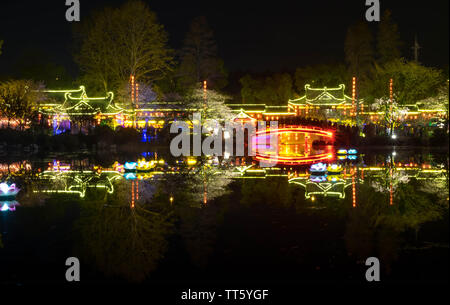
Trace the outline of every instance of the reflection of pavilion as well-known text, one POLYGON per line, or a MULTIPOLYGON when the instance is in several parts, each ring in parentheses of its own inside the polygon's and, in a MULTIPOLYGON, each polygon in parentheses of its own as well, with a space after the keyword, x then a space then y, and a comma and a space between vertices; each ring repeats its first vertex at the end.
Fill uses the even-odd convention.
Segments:
POLYGON ((87 189, 93 188, 98 189, 103 189, 108 193, 113 193, 114 189, 112 182, 117 179, 122 177, 121 173, 114 171, 103 171, 99 173, 94 171, 74 171, 68 170, 66 171, 45 171, 39 175, 39 183, 37 183, 37 189, 33 192, 56 193, 77 194, 82 198, 85 196, 87 189))
POLYGON ((356 171, 352 171, 348 174, 337 175, 331 179, 327 179, 326 181, 316 181, 308 174, 303 175, 291 178, 289 178, 288 182, 294 184, 302 186, 305 190, 305 198, 308 199, 315 195, 320 195, 326 197, 337 197, 342 199, 345 198, 345 189, 350 186, 353 187, 356 181, 363 182, 362 178, 356 179, 356 171))
MULTIPOLYGON (((367 179, 374 181, 380 180, 386 178, 386 170, 391 178, 397 173, 404 175, 407 179, 430 180, 446 180, 446 170, 438 167, 431 167, 431 165, 405 164, 398 163, 395 167, 383 166, 362 166, 352 165, 344 166, 342 173, 339 175, 333 175, 327 176, 323 179, 317 179, 317 176, 312 176, 306 169, 302 170, 286 167, 282 168, 274 167, 260 168, 253 164, 245 166, 236 167, 237 178, 252 179, 264 179, 270 177, 287 177, 288 183, 301 186, 305 191, 305 198, 314 200, 314 196, 332 197, 345 198, 346 189, 351 186, 353 205, 356 206, 356 190, 357 184, 363 183, 367 179)), ((391 198, 393 196, 391 187, 391 198)))

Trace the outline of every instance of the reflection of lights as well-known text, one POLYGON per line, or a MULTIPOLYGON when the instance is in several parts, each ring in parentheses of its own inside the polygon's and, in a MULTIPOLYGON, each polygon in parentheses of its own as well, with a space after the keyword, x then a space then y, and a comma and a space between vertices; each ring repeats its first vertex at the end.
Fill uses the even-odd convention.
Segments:
POLYGON ((347 156, 345 155, 341 156, 337 156, 338 160, 343 160, 347 159, 347 156))
POLYGON ((350 149, 346 152, 349 154, 353 154, 351 155, 357 154, 357 150, 355 149, 350 149))
POLYGON ((328 176, 327 179, 329 182, 337 182, 341 180, 342 179, 338 176, 328 176))
POLYGON ((326 164, 325 164, 321 162, 319 163, 318 163, 311 165, 310 170, 312 172, 325 172, 326 170, 326 164))
POLYGON ((327 181, 327 177, 325 175, 321 176, 316 176, 312 175, 311 177, 310 175, 310 181, 313 182, 318 182, 318 183, 327 181))
POLYGON ((173 203, 174 198, 173 197, 172 195, 169 199, 171 204, 172 203, 173 203))
POLYGON ((229 159, 230 155, 230 153, 226 151, 224 153, 224 158, 225 160, 229 159))
POLYGON ((16 187, 16 186, 14 183, 10 185, 9 185, 6 183, 0 183, 0 196, 12 196, 16 195, 19 191, 20 189, 16 187))
POLYGON ((392 134, 391 138, 394 139, 396 139, 398 137, 394 134, 392 134))
POLYGON ((132 180, 136 179, 136 175, 133 173, 126 173, 125 176, 124 176, 126 180, 132 180))
POLYGON ((16 210, 16 206, 20 204, 16 201, 4 201, 2 206, 2 203, 0 203, 1 209, 0 207, 0 211, 4 212, 9 211, 14 211, 16 210))
POLYGON ((357 158, 357 156, 355 155, 349 155, 348 158, 350 160, 356 160, 357 158))

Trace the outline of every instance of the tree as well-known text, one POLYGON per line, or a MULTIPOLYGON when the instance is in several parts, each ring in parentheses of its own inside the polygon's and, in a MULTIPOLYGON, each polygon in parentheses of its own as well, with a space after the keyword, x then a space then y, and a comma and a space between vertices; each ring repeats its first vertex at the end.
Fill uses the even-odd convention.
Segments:
POLYGON ((400 36, 397 24, 394 23, 391 18, 391 11, 385 10, 381 19, 378 26, 377 41, 377 48, 378 62, 382 64, 392 60, 400 58, 401 56, 400 48, 402 44, 400 40, 400 36))
POLYGON ((173 227, 171 208, 164 202, 153 200, 151 191, 152 185, 141 183, 140 187, 140 200, 136 199, 135 207, 131 207, 129 192, 132 187, 131 182, 123 179, 115 179, 114 184, 115 193, 99 200, 86 200, 81 202, 81 210, 80 217, 77 221, 77 227, 82 238, 79 245, 82 257, 86 257, 96 264, 99 270, 110 276, 119 276, 131 282, 142 282, 158 266, 158 262, 163 258, 168 246, 167 238, 172 233, 173 227))
POLYGON ((370 81, 365 85, 367 93, 365 97, 367 101, 372 101, 376 98, 389 96, 389 80, 392 78, 394 82, 393 87, 394 92, 399 105, 410 104, 414 104, 419 101, 427 98, 436 96, 439 88, 443 84, 444 80, 442 72, 437 69, 423 66, 418 63, 401 59, 397 59, 389 62, 383 65, 375 65, 375 70, 370 81))
POLYGON ((206 90, 206 94, 202 89, 194 89, 188 94, 183 98, 184 106, 188 109, 193 109, 197 112, 201 112, 201 119, 204 120, 209 119, 213 119, 221 121, 226 121, 232 118, 232 114, 231 110, 225 103, 228 97, 217 92, 213 90, 206 90))
POLYGON ((262 90, 262 86, 261 82, 257 80, 248 74, 244 75, 241 79, 240 77, 239 83, 240 81, 242 87, 241 90, 241 94, 242 102, 250 104, 257 103, 257 96, 259 91, 262 90))
POLYGON ((222 89, 227 83, 227 74, 225 70, 223 61, 218 57, 217 50, 217 46, 214 37, 213 32, 209 26, 205 17, 197 17, 191 23, 187 34, 184 41, 184 45, 181 51, 179 73, 185 86, 189 88, 195 87, 199 83, 206 80, 209 88, 216 89, 222 89))
POLYGON ((37 47, 27 48, 20 56, 14 66, 14 72, 13 76, 17 78, 30 79, 43 82, 47 88, 56 89, 66 89, 72 87, 72 80, 63 65, 58 64, 53 61, 44 50, 37 47))
POLYGON ((313 87, 336 87, 341 84, 347 84, 351 78, 348 74, 346 67, 342 64, 337 64, 331 65, 321 64, 321 65, 302 67, 304 68, 297 68, 295 74, 295 82, 296 88, 299 93, 304 91, 305 84, 309 84, 313 87))
POLYGON ((93 84, 101 87, 105 92, 116 89, 121 84, 129 80, 132 74, 137 81, 151 82, 163 77, 165 73, 171 69, 172 53, 167 46, 167 35, 162 25, 158 23, 155 13, 151 11, 143 1, 128 1, 118 9, 107 8, 95 16, 96 18, 87 22, 81 32, 82 40, 80 53, 76 55, 76 59, 84 73, 84 78, 88 80, 93 84))
POLYGON ((389 131, 390 135, 392 135, 395 128, 398 127, 401 122, 406 118, 408 110, 406 107, 400 107, 397 102, 395 98, 391 101, 390 99, 386 98, 375 99, 375 101, 371 105, 372 110, 379 112, 383 112, 384 115, 383 120, 386 127, 389 131))
MULTIPOLYGON (((150 103, 157 99, 157 93, 151 84, 147 84, 143 82, 140 82, 138 87, 139 91, 138 103, 140 108, 148 108, 148 103, 150 103)), ((125 82, 120 85, 116 91, 115 96, 116 105, 126 108, 130 102, 130 98, 132 93, 131 86, 129 82, 125 82)))
POLYGON ((347 32, 345 43, 345 57, 350 73, 362 80, 366 78, 370 71, 374 61, 373 40, 372 34, 366 22, 362 22, 349 28, 347 32))
POLYGON ((42 91, 44 85, 28 80, 13 80, 1 83, 0 84, 0 112, 1 116, 6 117, 8 121, 8 128, 10 125, 10 121, 14 119, 20 129, 32 121, 36 117, 39 103, 45 99, 45 95, 42 91))
POLYGON ((288 99, 292 98, 293 94, 292 81, 290 74, 286 73, 276 73, 276 74, 264 77, 255 78, 249 75, 246 75, 239 80, 242 86, 241 93, 243 103, 264 103, 270 105, 285 105, 288 99))

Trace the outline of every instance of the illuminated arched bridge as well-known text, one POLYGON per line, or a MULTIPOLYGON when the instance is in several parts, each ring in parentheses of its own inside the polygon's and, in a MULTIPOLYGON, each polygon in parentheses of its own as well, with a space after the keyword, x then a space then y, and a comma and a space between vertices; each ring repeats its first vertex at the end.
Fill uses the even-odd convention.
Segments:
POLYGON ((315 149, 311 146, 314 141, 319 140, 330 143, 334 141, 334 131, 314 127, 296 126, 286 126, 288 127, 258 131, 252 139, 252 148, 257 160, 271 162, 279 164, 298 165, 331 160, 333 157, 332 147, 330 145, 326 150, 315 149), (276 148, 271 147, 270 139, 271 135, 277 137, 276 148))

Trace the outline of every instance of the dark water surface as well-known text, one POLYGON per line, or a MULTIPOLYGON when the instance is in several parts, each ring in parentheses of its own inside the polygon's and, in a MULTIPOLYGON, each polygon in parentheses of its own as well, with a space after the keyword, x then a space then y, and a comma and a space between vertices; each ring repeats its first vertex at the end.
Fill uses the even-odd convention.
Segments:
POLYGON ((173 160, 163 153, 148 153, 138 156, 109 156, 105 157, 57 155, 38 159, 17 158, 1 161, 2 182, 15 183, 20 190, 16 197, 2 197, 0 217, 1 240, 0 257, 0 283, 23 285, 33 283, 65 283, 65 258, 74 256, 80 259, 82 283, 243 283, 307 283, 312 282, 365 283, 366 258, 374 256, 380 259, 382 281, 386 283, 448 282, 448 154, 398 149, 385 151, 364 151, 354 160, 342 157, 334 161, 342 166, 343 172, 322 182, 312 181, 307 166, 281 165, 275 168, 259 168, 257 163, 250 160, 233 160, 226 162, 181 159, 173 160), (120 165, 141 158, 155 161, 147 171, 125 172, 120 165))

